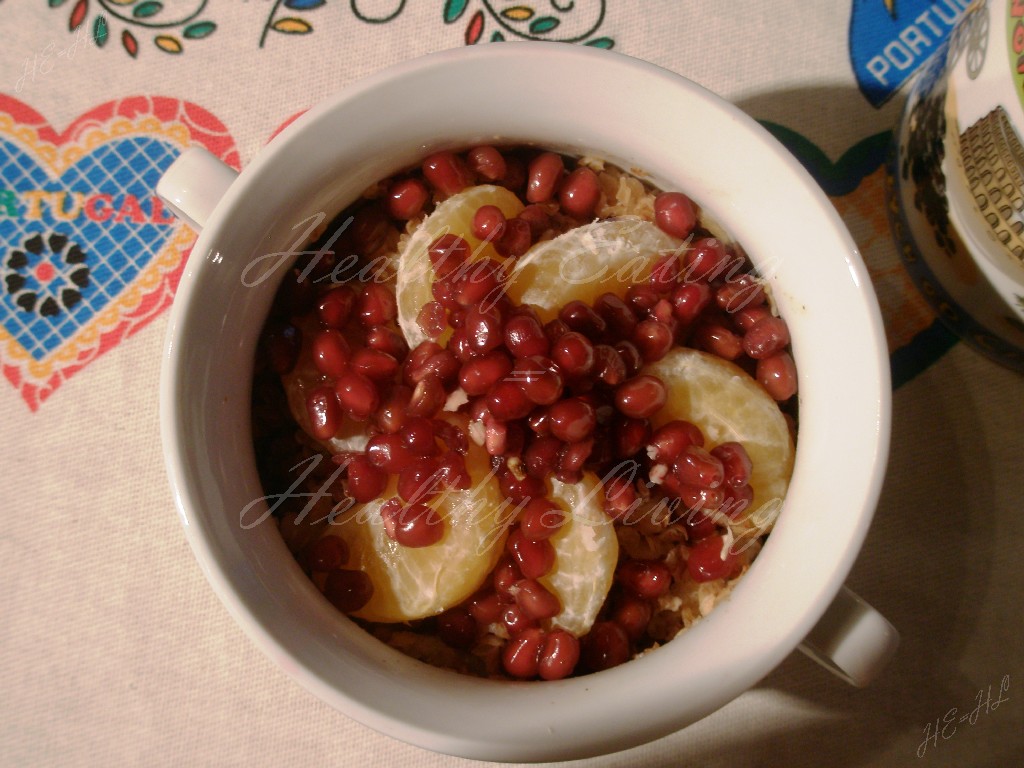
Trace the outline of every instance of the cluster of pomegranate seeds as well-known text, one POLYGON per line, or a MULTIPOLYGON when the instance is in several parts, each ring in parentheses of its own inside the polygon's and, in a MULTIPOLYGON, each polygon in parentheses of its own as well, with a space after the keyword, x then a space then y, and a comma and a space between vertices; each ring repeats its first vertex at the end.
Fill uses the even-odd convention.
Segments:
MULTIPOLYGON (((286 278, 261 342, 262 367, 276 377, 290 373, 307 347, 318 382, 304 391, 307 426, 313 438, 327 443, 348 423, 359 422, 369 439, 365 451, 337 453, 333 464, 343 470, 345 495, 362 504, 383 498, 379 510, 386 534, 403 547, 430 547, 443 539, 447 522, 433 505, 446 493, 471 487, 465 459, 471 439, 488 453, 502 492, 519 510, 491 578, 469 599, 422 625, 454 649, 472 649, 485 634, 503 638, 500 667, 510 677, 552 679, 614 667, 652 643, 647 631, 660 599, 684 576, 698 582, 733 577, 744 564, 729 546, 728 522, 751 503, 751 460, 738 442, 707 446, 699 427, 684 420, 652 425, 668 396, 665 382, 643 370, 678 346, 690 346, 732 361, 749 371, 776 400, 786 402, 796 393, 796 376, 785 322, 772 314, 760 282, 751 275, 743 255, 702 228, 696 205, 681 192, 660 193, 654 200, 654 224, 688 246, 657 258, 648 280, 598 297, 592 304, 573 300, 545 323, 531 305, 514 305, 504 293, 509 265, 542 237, 592 220, 602 195, 596 171, 552 152, 480 146, 461 153, 442 151, 384 185, 382 199, 362 202, 342 214, 353 218, 339 245, 368 261, 409 221, 429 212, 434 203, 477 183, 501 184, 518 193, 526 208, 510 219, 495 205, 481 205, 472 218, 472 236, 493 243, 501 259, 476 259, 466 239, 445 233, 429 246, 433 300, 424 305, 415 320, 428 339, 410 350, 399 330, 394 289, 384 282, 358 281, 300 286, 286 278), (677 558, 620 559, 611 594, 591 630, 581 638, 549 622, 562 611, 560 600, 541 581, 557 564, 552 538, 566 522, 566 511, 548 498, 550 478, 574 484, 589 470, 603 479, 603 507, 609 518, 625 526, 646 514, 655 499, 668 500, 671 519, 686 531, 677 558), (445 416, 453 406, 469 417, 468 434, 445 416), (312 335, 304 340, 296 317, 312 316, 312 335)), ((370 599, 374 588, 365 573, 345 568, 349 554, 339 537, 324 537, 304 549, 301 560, 310 574, 319 574, 326 597, 342 611, 356 611, 370 599)), ((281 396, 255 397, 263 434, 280 425, 281 396)), ((298 264, 291 273, 322 281, 338 257, 321 264, 298 264)), ((284 452, 278 444, 266 452, 279 463, 284 452)))

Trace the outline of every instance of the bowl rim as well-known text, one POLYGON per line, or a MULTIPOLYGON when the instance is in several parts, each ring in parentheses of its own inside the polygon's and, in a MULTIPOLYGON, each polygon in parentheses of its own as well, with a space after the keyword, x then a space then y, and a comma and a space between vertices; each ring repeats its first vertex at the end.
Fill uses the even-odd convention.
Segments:
MULTIPOLYGON (((888 355, 880 313, 867 271, 841 218, 808 173, 769 133, 739 109, 679 74, 621 53, 560 44, 529 41, 463 48, 427 54, 391 67, 344 88, 291 123, 245 166, 212 214, 194 246, 172 307, 160 384, 161 431, 164 454, 176 506, 190 544, 209 582, 234 618, 261 649, 307 689, 356 720, 399 739, 429 749, 472 758, 494 760, 549 760, 589 756, 632 746, 667 734, 713 711, 758 682, 796 648, 841 587, 865 538, 881 489, 889 445, 891 398, 888 355), (870 412, 863 445, 873 470, 856 486, 858 511, 834 551, 833 567, 819 583, 808 585, 786 626, 762 641, 745 637, 740 668, 713 667, 715 674, 726 673, 718 682, 695 673, 693 683, 719 686, 703 693, 699 705, 686 705, 687 714, 668 713, 640 725, 601 723, 598 733, 579 716, 532 744, 524 736, 538 733, 536 718, 500 739, 470 734, 466 723, 449 721, 447 732, 430 711, 421 720, 396 718, 385 700, 332 685, 309 661, 310 648, 267 623, 266 605, 240 587, 240 576, 225 565, 226 554, 212 538, 208 515, 190 500, 201 497, 198 486, 209 481, 209 469, 188 456, 198 436, 189 424, 204 421, 189 398, 197 389, 186 358, 201 292, 221 256, 217 240, 240 209, 251 203, 256 189, 282 173, 313 127, 367 95, 385 91, 410 78, 443 76, 453 68, 503 67, 512 72, 525 57, 545 56, 549 64, 619 71, 672 90, 714 112, 764 152, 812 204, 814 215, 842 248, 843 266, 861 300, 868 348, 861 361, 870 371, 864 400, 870 412), (590 741, 581 741, 585 729, 590 741)), ((587 697, 591 702, 614 696, 636 676, 656 674, 667 658, 660 649, 621 667, 574 680, 537 684, 521 684, 465 678, 430 668, 416 671, 419 686, 442 684, 479 702, 482 696, 500 697, 505 704, 551 711, 541 700, 587 697)), ((356 642, 352 652, 380 668, 409 672, 411 660, 396 657, 373 639, 373 647, 356 642)), ((710 628, 732 622, 746 589, 749 572, 730 598, 701 623, 710 628)), ((750 572, 767 573, 771 538, 750 572)), ((672 691, 661 690, 657 697, 660 704, 679 704, 672 691)), ((782 571, 800 569, 775 560, 773 580, 782 571)), ((580 714, 592 716, 600 710, 586 702, 580 714)), ((685 634, 664 648, 686 644, 685 634)), ((800 447, 793 485, 802 468, 800 447)), ((333 631, 346 632, 344 616, 333 631)))

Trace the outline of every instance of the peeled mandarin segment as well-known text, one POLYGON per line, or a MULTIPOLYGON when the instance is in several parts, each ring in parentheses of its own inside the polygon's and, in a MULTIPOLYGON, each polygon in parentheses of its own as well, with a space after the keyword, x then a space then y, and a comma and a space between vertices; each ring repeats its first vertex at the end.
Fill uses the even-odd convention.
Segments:
POLYGON ((659 361, 645 367, 644 372, 660 377, 668 389, 666 405, 651 419, 654 428, 676 418, 690 421, 702 429, 709 448, 728 441, 737 441, 745 447, 752 462, 751 488, 754 498, 750 506, 731 527, 736 535, 767 532, 773 526, 786 493, 793 468, 795 447, 787 422, 777 404, 756 381, 736 365, 710 354, 691 349, 675 348, 659 361))
POLYGON ((396 483, 393 477, 380 498, 366 504, 356 504, 348 512, 337 516, 324 535, 342 537, 351 554, 344 568, 361 570, 369 574, 374 593, 368 603, 351 615, 373 622, 403 622, 436 615, 460 603, 474 593, 490 574, 503 550, 512 509, 506 501, 489 469, 487 458, 483 451, 472 447, 466 461, 473 485, 467 490, 444 493, 430 503, 443 519, 445 530, 440 542, 421 548, 405 547, 392 540, 385 531, 379 510, 385 500, 396 495, 396 483))
POLYGON ((439 204, 406 241, 399 255, 396 282, 396 296, 398 307, 398 324, 412 349, 427 338, 416 321, 421 307, 434 299, 431 290, 434 274, 428 253, 430 245, 443 234, 455 234, 465 239, 471 247, 471 261, 486 258, 501 258, 490 243, 479 240, 472 233, 472 221, 477 210, 484 205, 496 205, 508 219, 517 216, 523 209, 523 204, 515 194, 506 188, 492 185, 481 185, 471 187, 448 198, 439 204))
POLYGON ((549 539, 555 550, 555 563, 551 571, 538 580, 561 601, 562 611, 550 620, 551 627, 560 627, 579 637, 589 632, 610 590, 618 557, 618 541, 611 521, 603 510, 603 490, 599 479, 592 473, 585 473, 583 479, 570 485, 552 478, 552 490, 549 498, 559 504, 566 513, 565 524, 549 539))
POLYGON ((508 295, 518 304, 533 304, 544 322, 555 317, 562 306, 573 300, 582 300, 589 305, 606 291, 621 295, 624 285, 648 281, 653 266, 661 253, 681 249, 681 241, 667 235, 651 222, 635 217, 623 217, 582 225, 550 240, 539 243, 518 259, 511 271, 508 283, 508 295))

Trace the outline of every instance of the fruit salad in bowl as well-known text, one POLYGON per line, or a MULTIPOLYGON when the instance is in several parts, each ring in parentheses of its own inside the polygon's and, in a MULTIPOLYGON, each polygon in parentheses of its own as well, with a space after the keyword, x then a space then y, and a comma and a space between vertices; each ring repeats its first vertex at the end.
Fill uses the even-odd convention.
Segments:
POLYGON ((685 193, 657 189, 641 177, 594 157, 574 157, 533 146, 481 145, 437 152, 374 185, 316 232, 281 283, 259 346, 254 384, 254 434, 261 473, 280 531, 297 560, 329 602, 389 645, 432 664, 479 676, 550 680, 607 669, 668 641, 707 615, 753 562, 781 507, 793 466, 797 381, 787 325, 745 254, 685 193))

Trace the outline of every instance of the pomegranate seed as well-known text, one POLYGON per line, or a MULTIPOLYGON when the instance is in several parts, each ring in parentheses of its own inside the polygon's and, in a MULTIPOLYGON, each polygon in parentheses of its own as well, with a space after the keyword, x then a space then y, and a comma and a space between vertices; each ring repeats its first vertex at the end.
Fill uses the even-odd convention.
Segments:
POLYGON ((650 422, 646 419, 639 419, 620 416, 614 421, 613 428, 614 454, 616 458, 625 459, 633 456, 647 447, 652 435, 650 422))
POLYGON ((423 161, 421 169, 425 178, 442 196, 447 197, 453 195, 468 186, 471 182, 469 171, 458 156, 449 151, 440 151, 429 156, 423 161))
POLYGON ((529 164, 528 169, 526 199, 529 203, 542 203, 552 199, 561 180, 564 172, 564 163, 561 156, 552 152, 543 152, 535 157, 529 164))
POLYGON ((637 324, 637 318, 630 306, 621 298, 613 293, 605 293, 598 297, 594 304, 594 309, 603 320, 610 335, 617 339, 629 337, 637 324))
POLYGON ((674 341, 674 335, 672 329, 664 323, 654 320, 644 320, 636 326, 631 336, 631 340, 637 348, 646 362, 655 362, 664 358, 673 345, 674 341))
POLYGON ((596 425, 596 413, 592 405, 584 400, 577 398, 567 398, 551 405, 548 411, 551 434, 565 442, 572 443, 584 440, 592 434, 596 425))
POLYGON ((656 413, 665 404, 667 397, 667 390, 660 378, 647 374, 642 374, 626 381, 615 389, 615 403, 620 412, 627 416, 635 418, 648 418, 656 413))
POLYGON ((725 501, 725 491, 722 487, 710 488, 679 483, 675 474, 668 474, 662 487, 668 488, 670 479, 677 484, 673 488, 674 495, 679 498, 685 509, 690 510, 700 510, 717 511, 725 501))
POLYGON ((471 249, 468 242, 460 236, 450 233, 446 233, 435 239, 428 248, 428 257, 433 267, 435 276, 442 279, 448 277, 462 268, 471 255, 471 249))
POLYGON ((679 258, 675 252, 669 252, 659 255, 652 268, 649 280, 649 284, 653 290, 660 294, 668 293, 674 290, 678 284, 678 278, 680 269, 679 258))
POLYGON ((565 512, 556 504, 543 496, 539 495, 528 501, 520 514, 520 527, 524 535, 530 540, 541 540, 549 538, 561 528, 565 521, 565 512))
POLYGON ((567 214, 577 219, 589 219, 593 216, 600 197, 600 188, 597 174, 591 169, 585 166, 580 166, 569 173, 562 183, 558 193, 560 208, 567 214))
POLYGON ((772 316, 768 307, 764 305, 757 305, 755 306, 746 306, 732 313, 732 320, 737 329, 747 333, 756 323, 765 318, 772 316))
POLYGON ((673 463, 682 453, 685 449, 691 446, 704 447, 704 437, 699 427, 685 420, 673 420, 663 425, 653 432, 647 447, 648 456, 653 461, 665 464, 673 463))
POLYGON ((553 365, 552 361, 540 356, 532 356, 517 360, 507 380, 515 382, 531 402, 541 405, 550 405, 556 401, 562 396, 564 384, 561 374, 553 365))
POLYGON ((549 540, 536 540, 528 539, 520 528, 516 528, 510 534, 506 542, 506 548, 525 578, 536 579, 548 573, 554 565, 555 551, 549 540))
POLYGON ((504 379, 496 383, 491 389, 486 398, 487 406, 494 418, 500 421, 506 421, 523 418, 532 410, 534 403, 530 400, 517 383, 508 379, 504 379))
POLYGON ((378 382, 391 380, 396 374, 400 368, 399 361, 389 354, 369 348, 364 348, 356 351, 352 356, 349 364, 352 370, 363 375, 372 380, 378 382))
POLYGON ((471 350, 476 354, 485 354, 496 349, 503 344, 504 336, 504 329, 501 316, 496 308, 483 309, 478 306, 471 306, 466 310, 465 321, 462 330, 465 334, 471 350))
POLYGON ((611 668, 627 661, 630 656, 630 646, 629 639, 622 627, 612 621, 602 620, 595 623, 588 634, 581 639, 581 659, 586 668, 591 671, 599 671, 611 668))
POLYGON ((749 306, 756 306, 764 304, 766 297, 762 282, 754 276, 749 274, 741 274, 729 279, 715 291, 715 303, 724 311, 732 313, 749 306))
POLYGON ((597 339, 605 332, 607 324, 597 311, 580 300, 573 300, 564 305, 559 313, 559 317, 571 330, 582 334, 591 339, 597 339))
POLYGON ((352 370, 347 370, 336 378, 335 389, 337 399, 347 414, 355 421, 366 421, 377 409, 380 402, 379 392, 373 382, 365 376, 352 370))
POLYGON ((403 337, 394 330, 384 325, 376 325, 368 329, 365 342, 367 347, 390 355, 400 362, 404 360, 410 350, 403 337))
POLYGON ((347 483, 346 487, 349 495, 357 502, 366 503, 379 497, 384 491, 388 480, 386 472, 373 464, 366 454, 358 454, 348 459, 347 470, 347 483))
POLYGON ((339 569, 349 560, 349 548, 344 540, 336 536, 323 536, 311 545, 306 553, 305 562, 310 571, 323 573, 339 569))
POLYGON ((436 301, 424 303, 417 315, 416 322, 425 335, 432 339, 436 339, 443 333, 447 326, 447 311, 441 303, 436 301))
POLYGON ((582 477, 582 468, 593 452, 594 441, 593 438, 565 445, 561 450, 558 459, 558 468, 555 475, 560 481, 567 483, 575 483, 580 481, 582 477))
POLYGON ((396 489, 400 497, 410 503, 426 503, 436 496, 442 490, 440 478, 438 474, 438 462, 433 457, 418 457, 409 462, 399 471, 396 489))
POLYGON ((553 473, 557 469, 559 457, 563 442, 552 436, 540 436, 532 441, 525 451, 523 457, 523 461, 527 471, 531 476, 542 479, 553 473))
POLYGON ((340 331, 333 329, 325 329, 317 332, 312 340, 311 349, 314 364, 319 372, 327 376, 335 377, 341 375, 347 368, 351 353, 350 345, 340 331))
POLYGON ((623 629, 629 640, 636 641, 643 637, 651 620, 653 610, 650 602, 636 596, 626 594, 618 601, 612 614, 611 619, 623 629))
POLYGON ((445 528, 443 519, 437 511, 425 504, 416 502, 402 508, 395 521, 394 540, 402 546, 409 548, 420 548, 430 546, 437 543, 444 536, 445 528))
POLYGON ((468 610, 478 626, 485 628, 489 625, 499 621, 506 605, 500 596, 493 592, 486 592, 476 595, 469 601, 468 610))
POLYGON ((500 350, 495 350, 483 356, 473 358, 462 365, 459 374, 460 387, 471 397, 485 394, 500 380, 512 371, 512 360, 506 353, 500 350))
POLYGON ((453 295, 458 304, 465 307, 477 305, 483 308, 489 308, 495 305, 504 292, 504 283, 505 277, 502 265, 494 259, 483 259, 474 262, 460 271, 453 287, 453 295))
POLYGON ((411 388, 398 383, 389 390, 374 416, 374 420, 379 430, 384 433, 391 433, 398 432, 404 424, 407 418, 406 414, 412 393, 411 388))
POLYGON ((425 367, 428 360, 443 349, 437 342, 430 340, 425 340, 412 350, 407 357, 403 365, 403 378, 406 384, 411 386, 426 377, 425 367))
POLYGON ((663 192, 656 196, 654 203, 654 217, 655 223, 664 233, 677 238, 684 239, 690 235, 697 223, 697 214, 695 204, 685 195, 678 192, 663 192))
POLYGON ((435 375, 427 375, 416 384, 412 392, 407 412, 411 416, 433 417, 442 409, 447 397, 444 385, 439 377, 435 375))
POLYGON ((502 555, 492 573, 492 586, 496 593, 505 600, 514 601, 515 586, 523 577, 516 562, 508 555, 502 555))
MULTIPOLYGON (((535 498, 543 499, 547 492, 547 487, 543 480, 523 473, 521 477, 507 467, 499 474, 499 485, 502 493, 508 498, 517 504, 535 498)), ((531 538, 545 538, 542 536, 531 536, 531 538)))
POLYGON ((395 182, 388 188, 386 203, 386 208, 389 215, 398 220, 408 220, 414 218, 420 214, 429 199, 429 192, 421 180, 414 178, 407 178, 395 182))
POLYGON ((731 441, 720 444, 710 451, 711 455, 718 459, 723 465, 724 481, 730 488, 738 488, 749 483, 752 471, 752 462, 746 450, 740 443, 731 441))
POLYGON ((369 576, 365 572, 358 570, 336 569, 328 572, 324 587, 324 596, 339 610, 346 613, 350 613, 358 610, 367 604, 373 595, 373 586, 369 576))
POLYGON ((636 284, 627 289, 626 296, 626 302, 637 317, 646 317, 656 304, 661 300, 661 296, 652 286, 645 284, 636 284))
POLYGON ((617 580, 626 588, 641 598, 655 599, 667 593, 671 585, 672 575, 669 568, 662 560, 628 560, 619 567, 616 576, 617 580))
POLYGON ((437 435, 436 423, 431 419, 423 417, 412 417, 407 420, 402 433, 403 440, 409 449, 419 456, 434 456, 440 452, 436 439, 437 435))
POLYGON ((725 486, 725 496, 717 511, 725 515, 730 519, 736 521, 742 520, 753 501, 753 491, 749 484, 737 487, 725 486))
POLYGON ((484 441, 483 446, 488 455, 495 457, 499 457, 505 455, 508 445, 508 439, 509 431, 505 423, 496 419, 489 412, 484 415, 482 421, 484 432, 484 441))
POLYGON ((534 242, 538 241, 551 225, 551 215, 543 205, 537 204, 529 204, 516 216, 521 220, 526 221, 530 228, 531 238, 534 242))
POLYGON ((535 579, 525 578, 517 583, 515 589, 515 597, 516 605, 529 617, 534 620, 541 620, 554 617, 561 612, 562 607, 559 599, 535 579))
POLYGON ((469 168, 479 176, 487 181, 494 182, 505 178, 507 171, 507 165, 505 159, 500 152, 493 146, 486 145, 470 149, 466 154, 466 158, 469 168))
POLYGON ((736 555, 727 549, 723 556, 723 537, 716 534, 699 540, 692 545, 687 563, 687 571, 694 580, 704 582, 719 579, 730 578, 736 570, 738 564, 736 555))
POLYGON ((710 304, 712 296, 710 287, 706 283, 693 281, 684 283, 675 288, 671 297, 674 318, 685 325, 690 325, 699 317, 710 304))
POLYGON ((726 360, 736 360, 743 352, 743 346, 741 338, 723 325, 713 322, 703 322, 695 328, 692 340, 693 346, 716 355, 726 360))
POLYGON ((438 476, 443 487, 453 490, 466 490, 471 487, 472 481, 462 454, 453 450, 445 453, 439 458, 437 468, 438 476))
POLYGON ((687 509, 682 521, 687 532, 687 537, 690 542, 694 542, 717 533, 718 529, 715 520, 715 511, 702 510, 699 506, 687 509))
POLYGON ((758 360, 756 368, 756 378, 772 398, 780 402, 787 400, 794 396, 797 390, 797 373, 793 358, 786 352, 781 352, 758 360))
POLYGON ((437 627, 438 637, 448 646, 459 649, 469 649, 477 640, 477 625, 468 608, 464 606, 454 606, 437 617, 437 627))
POLYGON ((487 204, 477 209, 473 217, 471 225, 473 235, 481 241, 496 242, 500 240, 506 229, 506 218, 501 209, 494 205, 487 204))
POLYGON ((790 336, 787 324, 783 319, 769 315, 758 321, 749 329, 743 337, 742 346, 747 355, 755 359, 762 359, 782 352, 790 342, 790 336))
POLYGON ((614 387, 623 382, 628 376, 626 366, 622 358, 613 346, 598 343, 594 348, 594 365, 592 374, 595 379, 610 387, 614 387))
POLYGON ((312 434, 317 440, 328 440, 336 434, 341 425, 343 416, 342 409, 333 389, 328 386, 321 386, 310 391, 306 398, 306 410, 312 434))
POLYGON ((685 252, 683 281, 687 282, 696 281, 709 281, 720 275, 725 268, 728 260, 728 255, 724 244, 719 239, 711 237, 697 238, 685 252))
POLYGON ((390 474, 396 474, 415 459, 416 455, 407 445, 403 437, 398 434, 383 434, 372 437, 368 442, 366 448, 366 455, 370 463, 390 474))
POLYGON ((535 315, 521 314, 509 318, 504 327, 504 342, 506 347, 514 357, 527 357, 535 355, 547 355, 550 345, 542 327, 535 315))
POLYGON ((394 294, 390 289, 380 283, 368 283, 362 289, 356 302, 356 313, 361 323, 366 326, 386 324, 394 320, 397 315, 397 306, 394 294))
POLYGON ((353 289, 347 285, 339 285, 325 293, 317 306, 317 315, 320 322, 329 328, 340 329, 345 327, 349 321, 356 297, 353 289))
POLYGON ((532 629, 537 628, 537 621, 531 617, 516 604, 513 603, 505 608, 501 620, 509 636, 513 638, 519 635, 528 629, 532 629))
POLYGON ((640 371, 643 366, 643 359, 638 348, 632 342, 626 341, 620 341, 614 346, 625 365, 627 376, 634 376, 640 371))
POLYGON ((593 343, 583 334, 573 331, 569 331, 559 336, 552 346, 551 355, 552 361, 568 376, 582 376, 590 372, 594 364, 594 350, 593 343))
POLYGON ((504 230, 500 237, 495 243, 495 248, 500 255, 507 258, 517 258, 527 252, 533 244, 532 232, 528 222, 518 217, 506 220, 504 230))
POLYGON ((674 461, 672 467, 673 472, 680 483, 708 489, 718 488, 724 480, 724 470, 722 461, 703 448, 694 445, 690 445, 684 449, 674 461))
POLYGON ((638 497, 635 486, 626 477, 614 476, 607 479, 604 484, 604 511, 613 519, 624 519, 628 514, 636 509, 638 502, 638 497))
POLYGON ((542 679, 547 681, 567 678, 572 674, 580 658, 580 644, 578 639, 568 631, 560 629, 555 629, 549 633, 545 639, 539 655, 538 674, 542 679))
POLYGON ((540 655, 544 647, 545 639, 543 631, 538 628, 531 628, 522 632, 507 642, 502 652, 502 665, 507 674, 513 677, 521 679, 529 679, 535 677, 539 673, 540 655))

